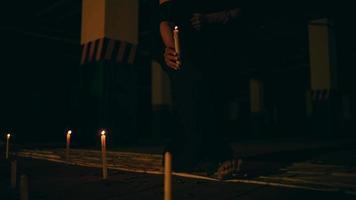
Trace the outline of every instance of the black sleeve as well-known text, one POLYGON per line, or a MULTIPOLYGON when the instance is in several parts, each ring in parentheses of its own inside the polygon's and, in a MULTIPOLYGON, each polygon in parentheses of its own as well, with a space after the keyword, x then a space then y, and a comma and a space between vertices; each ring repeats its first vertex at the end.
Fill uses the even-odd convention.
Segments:
POLYGON ((244 1, 238 0, 221 0, 221 2, 224 6, 226 10, 228 10, 238 8, 242 9, 245 5, 244 1))
POLYGON ((172 21, 174 17, 173 15, 174 11, 173 13, 174 7, 174 2, 170 1, 166 1, 168 2, 165 2, 159 5, 159 16, 160 16, 159 18, 160 22, 163 21, 172 21))

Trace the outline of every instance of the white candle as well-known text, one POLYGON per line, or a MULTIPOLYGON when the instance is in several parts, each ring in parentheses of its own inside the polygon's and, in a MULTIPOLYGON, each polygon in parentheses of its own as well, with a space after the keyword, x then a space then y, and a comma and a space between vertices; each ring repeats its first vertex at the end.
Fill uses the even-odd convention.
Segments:
MULTIPOLYGON (((175 26, 173 32, 174 43, 175 51, 176 51, 179 56, 181 52, 180 46, 179 31, 178 26, 175 26)), ((177 64, 180 64, 180 61, 177 61, 177 64)))
POLYGON ((68 162, 69 158, 70 147, 71 137, 72 131, 70 130, 68 130, 66 136, 66 159, 68 162))
POLYGON ((11 134, 7 134, 6 147, 6 159, 8 159, 9 155, 9 145, 11 134))
POLYGON ((101 140, 102 156, 102 169, 103 179, 106 180, 107 178, 107 169, 106 152, 106 134, 105 130, 102 130, 101 133, 101 140))
POLYGON ((172 157, 170 152, 166 152, 164 157, 165 161, 164 170, 164 200, 171 200, 172 198, 172 168, 171 164, 172 160, 172 157))

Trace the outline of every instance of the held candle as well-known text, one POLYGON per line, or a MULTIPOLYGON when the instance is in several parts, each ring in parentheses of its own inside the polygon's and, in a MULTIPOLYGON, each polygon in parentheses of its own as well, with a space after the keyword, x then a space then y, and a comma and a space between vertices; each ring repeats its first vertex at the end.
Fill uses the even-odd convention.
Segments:
POLYGON ((106 152, 106 137, 105 133, 106 134, 105 130, 102 130, 101 133, 101 138, 102 154, 102 167, 103 179, 106 180, 107 178, 107 169, 106 152))
MULTIPOLYGON (((178 54, 179 56, 181 52, 180 46, 179 33, 179 31, 178 26, 175 26, 173 32, 174 44, 175 50, 178 54)), ((180 61, 177 61, 177 64, 181 64, 180 61)))

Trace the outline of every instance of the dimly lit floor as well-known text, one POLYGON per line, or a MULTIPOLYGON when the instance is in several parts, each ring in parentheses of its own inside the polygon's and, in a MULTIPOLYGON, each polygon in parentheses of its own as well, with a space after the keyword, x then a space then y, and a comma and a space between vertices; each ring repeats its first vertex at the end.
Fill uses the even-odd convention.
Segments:
MULTIPOLYGON (((353 141, 342 140, 305 141, 294 139, 293 140, 248 142, 238 144, 240 153, 245 157, 245 169, 250 175, 241 182, 225 182, 207 181, 195 179, 188 179, 174 176, 173 183, 173 192, 174 199, 306 199, 355 199, 356 182, 354 179, 356 175, 355 165, 356 149, 353 141), (281 183, 281 185, 268 186, 261 183, 281 183), (248 184, 249 180, 255 181, 248 184), (300 188, 292 188, 296 185, 300 188)), ((121 199, 163 199, 163 175, 156 175, 125 172, 117 170, 109 170, 109 181, 101 181, 101 169, 78 166, 18 157, 19 174, 28 174, 29 182, 30 199, 121 199)), ((2 160, 0 167, 0 177, 7 177, 0 182, 1 193, 0 199, 19 199, 18 190, 9 190, 9 163, 2 160)), ((146 152, 143 148, 137 148, 135 152, 146 152)), ((133 163, 128 158, 127 163, 133 163)), ((120 151, 128 151, 121 148, 120 151)))
MULTIPOLYGON (((30 199, 113 199, 162 199, 163 191, 162 177, 157 175, 137 174, 115 171, 110 171, 110 180, 105 182, 100 181, 100 170, 91 168, 76 167, 36 160, 26 159, 20 159, 22 172, 29 174, 30 194, 30 199)), ((173 183, 174 185, 174 199, 262 199, 354 199, 355 196, 346 194, 341 192, 322 192, 306 190, 264 186, 251 184, 241 184, 200 181, 188 179, 176 178, 173 183)), ((5 193, 1 192, 1 199, 18 199, 18 193, 7 189, 5 193)), ((7 188, 2 181, 1 188, 7 188)), ((2 164, 2 172, 7 165, 2 164)))

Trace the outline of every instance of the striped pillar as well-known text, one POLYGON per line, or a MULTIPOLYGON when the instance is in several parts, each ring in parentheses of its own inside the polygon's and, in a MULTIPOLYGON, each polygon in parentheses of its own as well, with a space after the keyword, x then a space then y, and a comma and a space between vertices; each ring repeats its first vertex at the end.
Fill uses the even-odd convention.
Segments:
POLYGON ((81 35, 82 55, 81 64, 87 64, 85 63, 105 60, 120 63, 127 63, 132 64, 135 62, 138 40, 138 14, 139 16, 138 7, 139 7, 138 0, 82 0, 82 31, 81 35))
POLYGON ((139 4, 138 0, 83 0, 82 5, 82 31, 81 44, 82 44, 102 38, 107 37, 116 40, 121 40, 129 42, 127 43, 138 44, 138 10, 139 4))
POLYGON ((310 71, 310 90, 307 94, 307 114, 312 117, 312 124, 314 128, 313 130, 323 134, 327 133, 330 134, 335 127, 337 119, 337 104, 336 104, 338 85, 338 80, 336 56, 336 50, 334 32, 334 27, 332 21, 329 19, 318 19, 310 21, 308 26, 309 36, 309 49, 310 71))
POLYGON ((250 79, 250 102, 251 122, 251 132, 253 136, 259 136, 263 130, 263 122, 264 118, 263 113, 264 102, 263 87, 263 82, 260 80, 254 79, 250 79))
POLYGON ((82 50, 81 63, 82 65, 87 64, 98 62, 105 61, 115 64, 134 64, 136 59, 137 53, 137 45, 132 44, 122 40, 117 40, 106 38, 101 38, 99 39, 82 44, 82 50))
POLYGON ((260 113, 263 109, 263 85, 261 80, 251 79, 250 82, 250 108, 252 113, 260 113))
POLYGON ((333 29, 333 25, 330 20, 326 19, 311 20, 308 27, 309 31, 309 47, 310 69, 310 84, 311 90, 315 92, 329 90, 336 90, 338 86, 337 75, 336 57, 334 36, 333 29))
MULTIPOLYGON (((107 128, 112 130, 111 140, 122 141, 124 137, 129 140, 136 135, 137 120, 138 84, 136 71, 139 30, 139 0, 82 0, 82 7, 81 41, 82 51, 80 73, 81 71, 81 108, 82 118, 80 119, 81 127, 86 130, 80 131, 92 135, 100 128, 107 128)), ((93 140, 97 139, 93 136, 93 140)))

